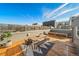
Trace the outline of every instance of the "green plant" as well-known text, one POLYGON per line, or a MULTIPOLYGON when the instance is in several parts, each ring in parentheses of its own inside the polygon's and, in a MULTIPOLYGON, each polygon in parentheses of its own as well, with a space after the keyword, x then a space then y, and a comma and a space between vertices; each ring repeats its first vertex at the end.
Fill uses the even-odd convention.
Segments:
POLYGON ((12 36, 11 32, 4 32, 3 34, 4 38, 12 36))

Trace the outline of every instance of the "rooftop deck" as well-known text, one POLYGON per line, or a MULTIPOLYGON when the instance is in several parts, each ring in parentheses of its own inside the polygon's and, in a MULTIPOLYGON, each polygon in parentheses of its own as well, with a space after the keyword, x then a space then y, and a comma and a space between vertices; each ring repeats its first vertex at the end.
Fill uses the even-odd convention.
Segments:
POLYGON ((12 45, 8 47, 4 48, 1 48, 0 51, 0 56, 24 56, 24 52, 25 53, 27 57, 29 55, 32 56, 30 55, 37 56, 67 56, 67 55, 71 56, 71 55, 75 56, 76 55, 75 52, 74 48, 70 47, 72 45, 71 40, 71 38, 63 37, 63 36, 49 35, 51 34, 45 35, 42 34, 39 36, 33 34, 36 34, 38 31, 34 32, 31 32, 33 33, 29 35, 31 36, 26 36, 25 34, 27 33, 23 32, 25 33, 18 33, 20 32, 16 33, 16 35, 15 35, 12 37, 12 45), (25 42, 25 39, 26 41, 29 37, 33 39, 34 41, 38 41, 38 44, 40 40, 41 42, 44 38, 48 37, 46 38, 49 38, 49 40, 44 42, 38 45, 41 45, 39 46, 38 47, 37 45, 37 44, 33 46, 29 47, 28 46, 28 50, 26 45, 26 50, 24 47, 22 50, 22 46, 25 42), (18 36, 15 40, 15 38, 16 36, 17 35, 18 36), (34 48, 36 45, 37 47, 35 48, 34 48))

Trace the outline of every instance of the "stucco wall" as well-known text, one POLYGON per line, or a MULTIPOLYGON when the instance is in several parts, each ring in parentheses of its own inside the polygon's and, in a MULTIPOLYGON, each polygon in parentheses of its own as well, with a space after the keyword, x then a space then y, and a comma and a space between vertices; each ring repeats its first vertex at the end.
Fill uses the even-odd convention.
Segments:
POLYGON ((77 16, 71 19, 72 21, 73 34, 72 38, 73 36, 73 44, 74 42, 76 49, 76 51, 79 55, 79 36, 77 34, 77 28, 79 25, 79 16, 77 16))

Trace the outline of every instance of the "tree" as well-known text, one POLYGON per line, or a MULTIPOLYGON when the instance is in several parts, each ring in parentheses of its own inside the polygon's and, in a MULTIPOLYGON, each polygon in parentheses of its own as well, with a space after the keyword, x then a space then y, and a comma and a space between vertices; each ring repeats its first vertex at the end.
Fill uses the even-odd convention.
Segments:
POLYGON ((38 23, 34 23, 31 25, 38 25, 38 23))

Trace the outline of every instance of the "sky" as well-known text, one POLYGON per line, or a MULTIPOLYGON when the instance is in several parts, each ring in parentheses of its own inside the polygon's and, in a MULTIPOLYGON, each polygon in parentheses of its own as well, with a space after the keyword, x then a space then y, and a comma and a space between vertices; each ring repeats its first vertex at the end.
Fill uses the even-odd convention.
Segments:
POLYGON ((25 25, 26 24, 39 23, 40 24, 44 21, 52 20, 63 21, 69 20, 69 16, 70 17, 74 15, 79 14, 79 6, 78 8, 79 4, 77 3, 67 3, 69 4, 61 3, 0 3, 0 23, 11 24, 21 24, 25 25))

